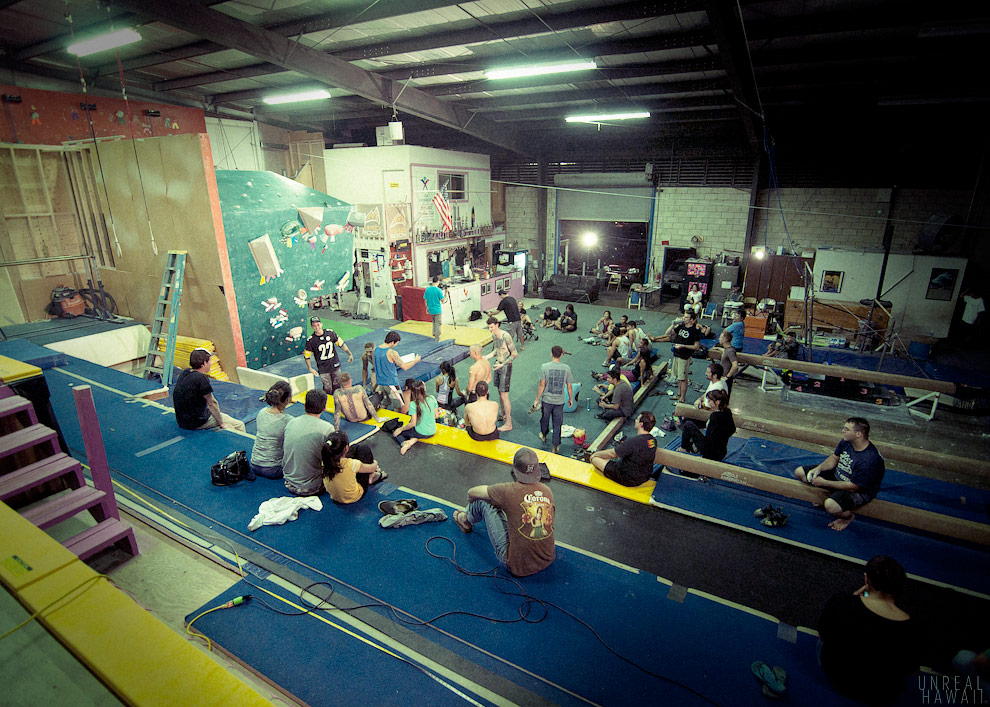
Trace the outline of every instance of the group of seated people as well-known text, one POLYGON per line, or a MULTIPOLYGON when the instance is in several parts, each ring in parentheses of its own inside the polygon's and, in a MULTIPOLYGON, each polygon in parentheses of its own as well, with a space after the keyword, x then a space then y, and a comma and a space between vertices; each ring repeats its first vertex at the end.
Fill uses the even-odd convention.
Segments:
POLYGON ((540 320, 541 327, 546 328, 554 328, 560 331, 569 333, 577 330, 577 316, 573 304, 567 304, 563 312, 555 307, 547 306, 540 320))

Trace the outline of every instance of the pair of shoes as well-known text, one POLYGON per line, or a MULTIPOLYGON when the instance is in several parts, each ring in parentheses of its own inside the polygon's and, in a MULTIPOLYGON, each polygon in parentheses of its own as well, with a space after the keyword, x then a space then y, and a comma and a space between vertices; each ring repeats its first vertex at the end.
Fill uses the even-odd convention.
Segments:
MULTIPOLYGON (((783 509, 779 507, 775 508, 771 506, 769 512, 765 512, 762 517, 761 524, 767 527, 780 527, 785 525, 789 516, 783 513, 783 509)), ((760 508, 761 512, 765 510, 760 508)))
POLYGON ((528 411, 529 414, 531 414, 537 411, 538 409, 538 405, 534 404, 528 411))
POLYGON ((453 520, 463 533, 468 533, 472 532, 473 528, 472 524, 467 519, 466 512, 458 510, 453 513, 453 520))
POLYGON ((762 661, 756 661, 751 664, 751 671, 763 685, 762 691, 765 696, 772 699, 778 699, 784 696, 787 691, 786 683, 787 673, 782 667, 776 666, 772 668, 762 661))
POLYGON ((601 413, 595 415, 596 418, 604 420, 605 418, 603 414, 601 413))
POLYGON ((423 510, 415 510, 402 514, 383 515, 378 522, 379 526, 384 529, 405 527, 411 525, 416 525, 431 522, 441 522, 447 520, 447 515, 442 509, 438 508, 423 510))
POLYGON ((774 507, 770 504, 765 506, 754 511, 754 518, 763 518, 768 516, 774 511, 774 507))
POLYGON ((386 500, 379 502, 378 507, 380 512, 386 515, 401 515, 418 509, 418 502, 414 499, 399 499, 397 500, 386 500))

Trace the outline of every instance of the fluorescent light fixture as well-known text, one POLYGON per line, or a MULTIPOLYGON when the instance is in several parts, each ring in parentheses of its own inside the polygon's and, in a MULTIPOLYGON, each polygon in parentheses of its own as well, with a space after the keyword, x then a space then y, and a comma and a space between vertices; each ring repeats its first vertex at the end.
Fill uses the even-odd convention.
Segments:
POLYGON ((611 121, 648 118, 652 115, 648 112, 631 112, 627 113, 602 114, 592 115, 570 116, 565 117, 566 122, 576 122, 595 123, 611 121))
POLYGON ((135 29, 126 28, 103 34, 69 45, 66 50, 67 52, 81 57, 86 56, 106 50, 116 48, 140 41, 142 37, 135 29))
POLYGON ((516 78, 559 73, 596 69, 598 65, 593 61, 582 61, 561 64, 545 65, 536 65, 499 69, 492 69, 484 72, 487 79, 499 79, 516 78))
POLYGON ((269 105, 273 105, 298 102, 315 100, 328 99, 332 96, 326 89, 316 89, 307 91, 264 97, 263 102, 269 105))

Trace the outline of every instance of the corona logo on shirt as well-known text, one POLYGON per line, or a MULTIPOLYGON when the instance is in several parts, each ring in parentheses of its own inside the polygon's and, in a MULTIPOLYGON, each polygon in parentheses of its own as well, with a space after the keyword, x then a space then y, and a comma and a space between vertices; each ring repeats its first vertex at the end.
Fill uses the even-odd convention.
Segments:
POLYGON ((538 540, 549 537, 553 534, 553 518, 552 505, 549 498, 537 490, 532 493, 525 495, 523 503, 519 504, 523 507, 522 524, 518 530, 523 536, 534 540, 538 540))

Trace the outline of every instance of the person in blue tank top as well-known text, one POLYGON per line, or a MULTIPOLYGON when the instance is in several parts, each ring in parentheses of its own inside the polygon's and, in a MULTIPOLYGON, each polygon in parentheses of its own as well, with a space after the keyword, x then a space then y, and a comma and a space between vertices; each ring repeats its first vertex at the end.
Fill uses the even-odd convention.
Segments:
POLYGON ((419 363, 421 358, 417 353, 412 360, 404 362, 399 354, 395 349, 396 344, 402 339, 397 331, 389 331, 385 336, 384 343, 375 348, 374 359, 377 383, 395 404, 397 409, 404 414, 408 412, 408 407, 403 398, 399 384, 398 369, 407 370, 419 363))

